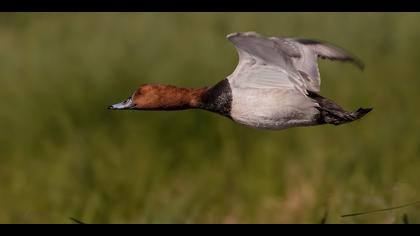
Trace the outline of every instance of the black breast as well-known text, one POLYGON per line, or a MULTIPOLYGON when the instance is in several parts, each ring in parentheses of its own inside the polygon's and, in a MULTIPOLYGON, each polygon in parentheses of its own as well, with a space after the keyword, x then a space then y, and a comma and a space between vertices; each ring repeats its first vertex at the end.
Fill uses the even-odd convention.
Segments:
POLYGON ((200 107, 203 109, 218 113, 225 116, 230 117, 232 101, 232 91, 228 80, 224 79, 209 89, 202 95, 200 107))

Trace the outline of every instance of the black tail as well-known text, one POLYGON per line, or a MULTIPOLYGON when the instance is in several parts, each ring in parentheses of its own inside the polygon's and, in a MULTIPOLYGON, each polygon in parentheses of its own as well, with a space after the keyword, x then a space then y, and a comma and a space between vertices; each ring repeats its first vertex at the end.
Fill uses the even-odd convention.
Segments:
POLYGON ((358 110, 352 113, 352 116, 356 117, 355 118, 355 120, 359 119, 366 115, 368 113, 374 109, 372 108, 359 108, 358 110))
POLYGON ((360 108, 354 112, 348 112, 344 110, 344 109, 334 102, 312 91, 308 91, 308 96, 317 101, 320 107, 318 107, 320 114, 318 119, 320 124, 326 124, 324 123, 338 125, 350 122, 357 120, 361 118, 371 111, 374 108, 360 108))

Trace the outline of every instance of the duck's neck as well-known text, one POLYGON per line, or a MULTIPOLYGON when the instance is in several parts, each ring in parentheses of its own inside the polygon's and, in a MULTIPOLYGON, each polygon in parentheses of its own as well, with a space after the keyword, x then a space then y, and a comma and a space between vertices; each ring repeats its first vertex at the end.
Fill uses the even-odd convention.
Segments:
POLYGON ((181 88, 169 85, 148 85, 142 91, 148 94, 144 96, 143 95, 139 105, 141 110, 180 110, 187 109, 200 108, 200 104, 201 98, 207 89, 208 88, 181 88))

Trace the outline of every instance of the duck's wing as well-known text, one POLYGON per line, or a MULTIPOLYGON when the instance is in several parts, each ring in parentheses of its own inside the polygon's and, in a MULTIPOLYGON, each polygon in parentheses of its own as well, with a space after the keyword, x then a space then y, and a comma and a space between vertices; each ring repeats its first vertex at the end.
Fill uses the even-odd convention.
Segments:
POLYGON ((235 46, 239 55, 239 62, 235 70, 228 78, 232 86, 238 87, 259 88, 288 88, 298 90, 306 94, 306 90, 310 90, 316 92, 320 91, 320 79, 317 62, 317 57, 346 61, 351 61, 361 65, 358 60, 355 59, 343 50, 332 45, 313 40, 289 38, 264 37, 254 32, 246 32, 229 34, 227 37, 235 46))
POLYGON ((364 65, 362 61, 345 50, 341 48, 330 43, 315 40, 298 38, 288 38, 288 41, 296 44, 300 49, 301 53, 301 57, 293 62, 299 72, 304 78, 308 77, 309 84, 308 89, 315 92, 319 92, 321 82, 318 65, 318 58, 325 59, 341 61, 350 62, 357 66, 359 69, 364 70, 364 65))
POLYGON ((299 50, 295 45, 264 37, 254 32, 246 32, 244 33, 235 33, 227 35, 227 39, 232 42, 237 50, 239 57, 239 62, 236 68, 232 74, 228 76, 231 86, 242 88, 272 88, 297 89, 303 92, 305 91, 304 81, 302 81, 297 70, 295 69, 291 58, 301 56, 299 50))

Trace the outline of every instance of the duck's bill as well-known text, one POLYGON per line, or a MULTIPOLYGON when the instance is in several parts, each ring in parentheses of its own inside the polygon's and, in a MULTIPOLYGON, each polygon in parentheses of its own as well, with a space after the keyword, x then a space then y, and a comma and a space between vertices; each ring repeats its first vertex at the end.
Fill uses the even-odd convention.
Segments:
POLYGON ((126 101, 109 106, 108 109, 115 110, 119 110, 132 109, 136 106, 135 105, 130 97, 126 101))

